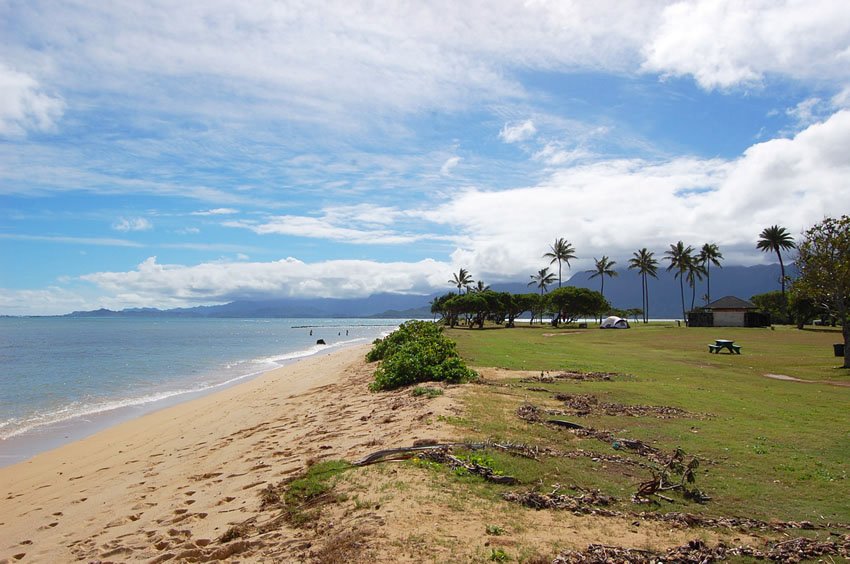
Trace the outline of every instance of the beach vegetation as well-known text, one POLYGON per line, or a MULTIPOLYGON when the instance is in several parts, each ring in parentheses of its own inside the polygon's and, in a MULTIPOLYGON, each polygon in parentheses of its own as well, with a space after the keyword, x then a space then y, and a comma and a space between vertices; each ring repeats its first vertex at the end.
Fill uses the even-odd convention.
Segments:
POLYGON ((665 252, 666 258, 670 263, 666 271, 674 270, 674 278, 678 278, 680 285, 680 294, 683 319, 687 318, 685 305, 684 290, 684 280, 688 277, 688 273, 692 270, 694 259, 693 253, 694 251, 693 247, 689 245, 686 247, 682 241, 678 241, 675 245, 671 244, 669 249, 665 252))
POLYGON ((458 355, 455 343, 444 335, 440 326, 433 323, 413 320, 402 324, 399 329, 383 339, 377 340, 366 358, 370 363, 380 359, 381 363, 375 371, 375 378, 370 387, 371 391, 388 390, 423 382, 442 381, 453 383, 468 382, 476 377, 475 372, 468 368, 458 355))
POLYGON ((569 269, 571 260, 576 258, 574 246, 563 238, 557 238, 551 246, 549 251, 542 256, 550 259, 550 265, 556 262, 558 263, 558 287, 562 287, 562 263, 565 261, 569 269))
POLYGON ((599 277, 601 282, 600 292, 604 297, 604 280, 606 276, 611 278, 618 276, 618 272, 612 268, 616 263, 616 262, 603 255, 600 259, 596 260, 594 256, 595 265, 593 269, 586 271, 590 275, 590 279, 599 277))
POLYGON ((432 398, 440 396, 444 394, 442 389, 425 386, 417 386, 411 391, 411 395, 415 397, 423 397, 432 398))
POLYGON ((704 268, 706 279, 706 303, 711 303, 710 282, 710 269, 712 265, 722 268, 720 261, 724 258, 717 244, 713 243, 705 243, 698 254, 697 260, 704 268))
POLYGON ((794 285, 798 293, 809 298, 829 312, 842 327, 844 346, 844 359, 843 368, 850 368, 850 217, 845 215, 837 219, 826 218, 806 231, 803 240, 797 248, 798 253, 796 261, 800 274, 794 285))
POLYGON ((782 252, 794 249, 796 245, 791 235, 786 228, 774 225, 764 229, 760 234, 755 247, 765 253, 775 252, 780 264, 781 276, 780 280, 781 288, 781 292, 784 300, 786 295, 786 276, 782 252))
POLYGON ((579 287, 568 286, 554 290, 545 297, 546 308, 554 313, 553 320, 553 325, 557 326, 560 320, 568 324, 580 318, 591 316, 600 316, 612 308, 601 292, 579 287))
POLYGON ((449 283, 457 287, 458 291, 458 294, 461 294, 463 289, 468 287, 475 282, 467 270, 463 268, 461 268, 458 273, 454 273, 452 279, 448 280, 449 283))
POLYGON ((554 273, 549 272, 549 268, 547 267, 541 269, 534 275, 530 275, 531 281, 526 285, 530 286, 534 286, 540 290, 540 294, 542 295, 546 292, 548 287, 556 280, 554 273))
POLYGON ((648 277, 657 278, 657 273, 658 261, 654 258, 654 254, 645 247, 633 253, 633 258, 629 259, 629 264, 628 268, 636 270, 641 277, 642 289, 642 311, 644 324, 649 321, 649 298, 648 277))
POLYGON ((319 507, 323 500, 329 500, 333 485, 333 479, 344 472, 352 468, 351 464, 342 460, 331 460, 317 463, 309 467, 304 474, 285 485, 285 489, 282 499, 285 520, 295 526, 302 526, 308 522, 315 520, 319 514, 319 507))

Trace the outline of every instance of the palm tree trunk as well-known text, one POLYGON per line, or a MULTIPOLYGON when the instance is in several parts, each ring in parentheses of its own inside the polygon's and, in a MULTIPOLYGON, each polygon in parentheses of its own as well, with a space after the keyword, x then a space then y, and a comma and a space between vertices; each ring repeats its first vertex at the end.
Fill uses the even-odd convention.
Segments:
POLYGON ((683 281, 684 273, 683 273, 681 274, 680 275, 680 289, 682 309, 683 316, 683 320, 685 321, 687 320, 685 312, 685 308, 684 291, 683 281))
POLYGON ((706 261, 706 271, 707 291, 707 295, 708 303, 712 302, 711 301, 710 296, 710 261, 706 261))
POLYGON ((649 299, 648 282, 648 278, 644 274, 645 282, 646 305, 645 310, 645 322, 648 323, 649 317, 649 299))
POLYGON ((559 284, 559 289, 561 286, 561 280, 562 268, 561 261, 559 258, 558 262, 559 266, 559 274, 558 278, 559 284))
POLYGON ((696 283, 696 280, 695 279, 691 282, 692 292, 692 297, 691 306, 690 310, 692 311, 694 309, 695 301, 696 283))
POLYGON ((785 273, 784 264, 779 250, 777 247, 776 251, 780 262, 781 274, 782 305, 783 315, 786 318, 782 321, 787 321, 788 317, 787 306, 787 302, 785 290, 785 273))

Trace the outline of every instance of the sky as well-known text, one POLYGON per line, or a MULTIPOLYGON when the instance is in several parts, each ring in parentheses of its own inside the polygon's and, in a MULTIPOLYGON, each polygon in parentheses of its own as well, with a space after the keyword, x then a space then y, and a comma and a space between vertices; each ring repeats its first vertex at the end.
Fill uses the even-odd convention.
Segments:
POLYGON ((549 262, 543 256, 557 237, 573 243, 577 256, 563 277, 588 269, 604 254, 623 267, 634 251, 647 246, 660 259, 672 243, 718 244, 728 266, 776 262, 754 247, 762 228, 780 224, 796 237, 824 217, 850 213, 850 4, 846 0, 524 1, 334 2, 184 0, 180 2, 0 0, 0 315, 42 315, 100 308, 181 307, 274 297, 359 297, 381 292, 425 294, 452 289, 448 281, 461 267, 483 282, 526 281, 549 262))

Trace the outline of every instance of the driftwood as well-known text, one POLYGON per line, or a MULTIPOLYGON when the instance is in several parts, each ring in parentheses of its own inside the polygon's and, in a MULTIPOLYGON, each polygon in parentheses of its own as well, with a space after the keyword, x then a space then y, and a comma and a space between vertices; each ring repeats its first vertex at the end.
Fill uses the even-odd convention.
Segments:
MULTIPOLYGON (((517 479, 511 476, 500 475, 487 466, 458 458, 449 452, 454 448, 465 448, 471 450, 481 450, 496 443, 445 443, 440 444, 421 446, 403 447, 378 451, 352 463, 356 466, 363 466, 386 461, 407 459, 416 456, 435 462, 448 465, 454 469, 462 468, 472 474, 478 475, 490 482, 505 485, 513 485, 518 483, 517 479)), ((514 450, 514 445, 497 445, 503 450, 509 451, 514 450)), ((523 452, 522 456, 528 456, 523 452)))
POLYGON ((363 466, 379 462, 408 459, 418 455, 432 451, 449 449, 454 448, 466 448, 472 450, 480 450, 486 447, 486 443, 444 443, 439 444, 420 446, 403 447, 381 450, 370 454, 352 463, 355 466, 363 466))

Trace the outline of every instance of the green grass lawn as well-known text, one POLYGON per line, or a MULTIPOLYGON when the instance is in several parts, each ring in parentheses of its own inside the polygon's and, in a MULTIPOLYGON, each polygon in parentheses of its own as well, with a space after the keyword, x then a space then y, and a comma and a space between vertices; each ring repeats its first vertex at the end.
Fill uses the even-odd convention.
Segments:
MULTIPOLYGON (((707 505, 663 506, 659 509, 787 520, 850 521, 850 388, 818 383, 799 383, 766 378, 765 374, 778 374, 808 380, 850 382, 850 371, 838 369, 842 360, 833 356, 832 344, 841 341, 840 331, 799 331, 795 329, 688 328, 662 323, 622 330, 531 328, 470 330, 457 328, 446 333, 457 342, 462 356, 470 365, 539 371, 577 370, 621 373, 610 382, 564 382, 542 385, 551 392, 529 391, 530 383, 511 388, 478 387, 467 399, 468 417, 458 423, 473 437, 528 441, 614 452, 610 446, 595 440, 577 441, 570 433, 527 424, 515 417, 515 409, 525 400, 545 407, 557 407, 553 392, 591 393, 608 402, 671 406, 712 416, 704 419, 658 419, 647 417, 595 416, 572 420, 626 437, 640 439, 668 452, 678 446, 708 462, 699 469, 697 485, 714 498, 707 505), (741 355, 709 354, 707 345, 719 338, 733 340, 743 347, 741 355)), ((586 460, 562 460, 513 469, 528 480, 559 481, 603 488, 621 497, 645 476, 636 476, 633 470, 599 465, 586 460)), ((517 465, 506 458, 501 463, 517 465)))

